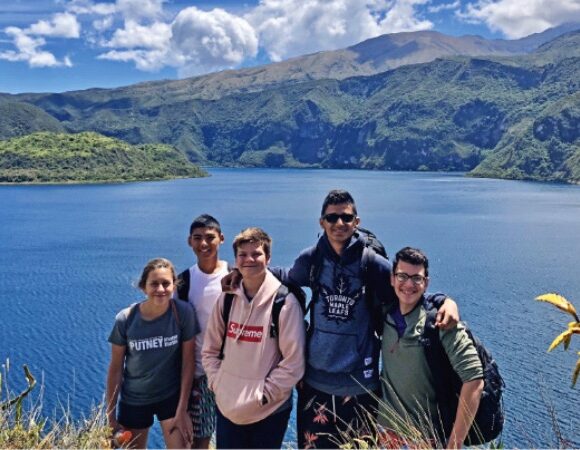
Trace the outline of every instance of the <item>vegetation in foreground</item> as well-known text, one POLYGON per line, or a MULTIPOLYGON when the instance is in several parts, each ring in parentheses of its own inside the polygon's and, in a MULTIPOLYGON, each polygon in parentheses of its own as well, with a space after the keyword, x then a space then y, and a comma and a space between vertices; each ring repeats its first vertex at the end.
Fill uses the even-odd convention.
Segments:
MULTIPOLYGON (((548 349, 548 353, 558 346, 563 343, 565 350, 568 350, 570 345, 573 334, 580 334, 580 319, 573 304, 561 295, 553 293, 539 295, 536 300, 550 303, 560 310, 569 314, 576 320, 568 323, 567 329, 555 338, 548 349)), ((572 377, 572 387, 574 387, 580 375, 580 358, 579 358, 574 369, 572 377)), ((580 356, 580 352, 578 352, 578 356, 580 356)))
MULTIPOLYGON (((36 384, 36 380, 25 365, 24 371, 28 387, 19 394, 12 397, 10 392, 6 388, 7 384, 0 373, 0 448, 5 449, 50 449, 54 448, 67 449, 86 449, 99 448, 108 449, 112 448, 110 439, 111 431, 107 425, 105 412, 102 405, 92 409, 91 416, 76 421, 72 420, 69 411, 64 411, 61 418, 50 420, 42 416, 40 403, 32 401, 28 396, 36 384)), ((10 362, 6 362, 4 376, 7 377, 10 362)))
POLYGON ((0 141, 0 182, 7 183, 85 183, 156 180, 175 178, 189 178, 207 176, 207 173, 187 160, 184 154, 169 145, 155 144, 132 145, 120 140, 89 132, 74 134, 43 132, 37 132, 26 136, 0 141))
MULTIPOLYGON (((92 409, 90 416, 76 421, 71 419, 70 415, 66 410, 59 420, 55 419, 50 420, 42 416, 40 403, 29 402, 28 406, 23 405, 28 395, 36 385, 36 380, 25 365, 24 372, 28 387, 17 395, 12 397, 9 391, 5 389, 6 383, 0 372, 0 449, 25 449, 29 448, 46 449, 52 448, 73 449, 85 449, 96 448, 111 449, 111 430, 107 424, 106 415, 102 404, 92 409)), ((420 430, 403 417, 396 421, 400 426, 393 435, 378 429, 371 418, 367 421, 367 433, 361 436, 344 435, 338 444, 343 449, 364 448, 402 448, 425 449, 433 447, 433 442, 425 438, 433 430, 420 430)), ((568 351, 573 334, 580 334, 580 320, 573 304, 560 295, 550 293, 538 296, 536 300, 549 303, 572 316, 575 320, 569 323, 567 329, 555 338, 547 351, 552 350, 561 344, 568 351)), ((572 387, 574 387, 580 375, 580 357, 572 374, 572 387)), ((567 442, 561 436, 559 431, 556 427, 554 431, 560 444, 567 442)), ((489 448, 503 448, 501 441, 491 443, 489 448)), ((386 405, 383 414, 397 414, 386 405)), ((6 361, 4 377, 7 378, 10 362, 6 361)), ((312 436, 314 446, 316 437, 312 436)))

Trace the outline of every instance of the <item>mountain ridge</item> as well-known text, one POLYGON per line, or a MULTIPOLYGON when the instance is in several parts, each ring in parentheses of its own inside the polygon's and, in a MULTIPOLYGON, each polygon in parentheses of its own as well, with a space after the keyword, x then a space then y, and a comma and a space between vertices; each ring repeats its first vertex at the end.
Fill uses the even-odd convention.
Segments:
MULTIPOLYGON (((447 56, 425 63, 406 65, 370 75, 331 79, 287 80, 266 86, 257 85, 250 89, 224 89, 218 98, 189 94, 190 86, 177 93, 160 82, 135 85, 129 90, 78 91, 62 94, 20 94, 9 99, 29 102, 57 119, 69 132, 92 130, 134 143, 163 142, 180 148, 191 161, 219 165, 351 168, 391 170, 473 170, 485 160, 510 148, 515 171, 501 162, 506 159, 492 159, 473 175, 577 182, 574 153, 578 148, 578 138, 569 128, 574 128, 578 113, 576 107, 580 68, 580 31, 572 31, 542 44, 530 54, 483 56, 447 56), (523 143, 543 155, 533 163, 525 162, 523 143), (553 130, 550 139, 542 139, 542 130, 553 130)), ((538 36, 531 36, 535 43, 542 41, 538 36)))

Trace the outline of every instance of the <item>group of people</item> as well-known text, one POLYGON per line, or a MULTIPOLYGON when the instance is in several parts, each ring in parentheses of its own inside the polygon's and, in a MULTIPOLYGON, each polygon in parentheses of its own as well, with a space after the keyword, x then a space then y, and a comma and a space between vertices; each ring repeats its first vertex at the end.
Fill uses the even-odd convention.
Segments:
POLYGON ((232 269, 219 257, 219 248, 225 241, 218 220, 204 213, 191 223, 188 240, 198 262, 178 275, 170 261, 161 258, 150 261, 144 269, 138 286, 148 298, 119 312, 109 338, 112 354, 107 379, 106 400, 109 425, 113 430, 124 429, 131 432, 133 448, 145 448, 149 428, 157 416, 168 448, 207 448, 215 430, 217 448, 281 448, 292 408, 292 390, 297 389, 297 447, 302 448, 338 448, 341 444, 373 434, 382 436, 384 445, 400 446, 399 433, 401 417, 419 427, 437 422, 437 404, 431 375, 419 342, 426 315, 422 304, 427 298, 438 305, 436 322, 445 352, 463 383, 453 428, 448 436, 432 436, 449 449, 461 447, 477 410, 483 384, 482 366, 474 346, 461 326, 456 303, 443 295, 427 294, 429 262, 422 250, 406 247, 397 253, 392 264, 369 246, 369 235, 359 231, 359 218, 353 197, 345 190, 332 190, 324 199, 319 220, 323 233, 316 244, 300 253, 290 268, 269 267, 273 240, 262 229, 254 227, 245 229, 233 239, 235 265, 232 269), (310 287, 312 294, 305 322, 305 309, 290 286, 310 287))

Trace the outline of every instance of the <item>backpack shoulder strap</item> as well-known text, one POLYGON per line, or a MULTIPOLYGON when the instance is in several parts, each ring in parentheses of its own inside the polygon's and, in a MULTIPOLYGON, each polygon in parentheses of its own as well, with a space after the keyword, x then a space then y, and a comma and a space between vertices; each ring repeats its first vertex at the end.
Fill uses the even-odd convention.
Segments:
POLYGON ((127 330, 134 319, 136 315, 139 303, 137 303, 139 302, 131 304, 128 308, 128 310, 125 323, 125 330, 127 330))
POLYGON ((376 295, 376 289, 373 282, 373 278, 369 274, 369 267, 375 263, 376 253, 369 245, 364 245, 361 258, 360 271, 363 288, 363 293, 368 311, 369 311, 373 322, 374 331, 379 339, 382 337, 384 323, 383 319, 384 313, 382 306, 379 299, 376 295))
POLYGON ((460 378, 454 370, 444 349, 440 337, 439 330, 435 325, 437 313, 441 303, 433 302, 432 298, 424 301, 424 306, 427 315, 422 336, 419 341, 423 347, 427 363, 432 374, 438 407, 440 414, 440 420, 433 424, 436 431, 441 442, 445 442, 450 434, 454 423, 458 404, 458 395, 460 391, 462 383, 460 378))
POLYGON ((190 281, 191 276, 189 268, 179 274, 178 276, 177 297, 181 300, 188 301, 189 292, 191 280, 190 281))
POLYGON ((178 328, 181 329, 180 318, 175 301, 174 299, 170 299, 170 302, 174 318, 175 318, 178 328))
POLYGON ((228 325, 229 317, 234 298, 234 294, 230 293, 227 293, 224 298, 224 301, 222 313, 222 317, 224 324, 224 330, 223 337, 219 354, 217 359, 224 360, 224 351, 225 343, 227 336, 228 325))
POLYGON ((312 295, 310 300, 306 306, 304 312, 305 316, 310 310, 310 316, 311 322, 313 319, 313 315, 311 310, 313 306, 313 302, 317 300, 319 295, 320 285, 320 276, 322 269, 322 265, 323 253, 320 247, 321 243, 320 238, 315 246, 311 256, 311 262, 309 274, 309 286, 308 286, 311 290, 312 295))
POLYGON ((279 337, 279 319, 281 310, 285 303, 286 298, 290 292, 287 286, 281 284, 277 291, 272 308, 272 312, 270 328, 270 337, 275 338, 279 337))

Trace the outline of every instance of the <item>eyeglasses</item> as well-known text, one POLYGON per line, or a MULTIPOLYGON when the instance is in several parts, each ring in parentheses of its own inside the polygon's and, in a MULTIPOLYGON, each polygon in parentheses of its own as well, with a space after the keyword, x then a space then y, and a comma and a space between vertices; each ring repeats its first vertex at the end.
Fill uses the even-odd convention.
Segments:
POLYGON ((425 281, 427 277, 424 276, 419 274, 411 275, 408 274, 403 272, 398 272, 394 274, 394 275, 397 281, 404 283, 408 280, 410 279, 411 280, 413 284, 418 286, 424 284, 425 281))
POLYGON ((341 219, 343 223, 349 223, 353 222, 356 217, 354 214, 342 213, 344 214, 330 213, 323 216, 323 219, 330 223, 334 223, 338 222, 339 219, 341 219))

